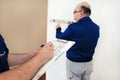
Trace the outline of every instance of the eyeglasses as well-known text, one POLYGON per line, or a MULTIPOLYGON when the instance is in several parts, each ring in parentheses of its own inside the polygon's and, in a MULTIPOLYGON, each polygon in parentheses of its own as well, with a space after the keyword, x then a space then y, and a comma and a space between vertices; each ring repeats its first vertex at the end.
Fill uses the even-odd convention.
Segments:
POLYGON ((80 10, 78 11, 74 11, 73 14, 80 12, 82 11, 80 10))

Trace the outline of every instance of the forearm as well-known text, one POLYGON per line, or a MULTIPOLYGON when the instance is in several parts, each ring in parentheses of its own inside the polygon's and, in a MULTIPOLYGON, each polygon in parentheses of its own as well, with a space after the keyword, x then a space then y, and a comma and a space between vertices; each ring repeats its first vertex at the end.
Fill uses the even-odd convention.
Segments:
POLYGON ((38 50, 37 54, 28 61, 20 66, 11 70, 5 72, 0 74, 0 80, 31 80, 35 74, 43 64, 50 60, 53 56, 53 47, 52 43, 47 43, 46 45, 38 50))
POLYGON ((13 53, 15 54, 11 53, 8 55, 8 60, 9 66, 12 66, 22 64, 29 60, 30 59, 34 56, 35 56, 36 52, 34 51, 35 52, 21 54, 17 54, 13 53))
POLYGON ((8 58, 9 67, 10 66, 12 66, 24 63, 25 62, 29 59, 27 59, 27 54, 17 54, 9 53, 8 58))
POLYGON ((24 64, 16 68, 6 72, 0 74, 0 80, 31 80, 36 72, 37 72, 40 67, 40 65, 41 67, 44 62, 42 61, 44 61, 42 57, 38 56, 33 57, 31 60, 30 60, 24 64))

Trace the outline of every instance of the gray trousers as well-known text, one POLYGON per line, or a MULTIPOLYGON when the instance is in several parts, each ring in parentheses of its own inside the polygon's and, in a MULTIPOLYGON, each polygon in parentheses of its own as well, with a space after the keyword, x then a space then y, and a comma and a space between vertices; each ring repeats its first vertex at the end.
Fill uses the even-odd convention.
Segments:
POLYGON ((90 80, 90 76, 93 70, 92 65, 92 61, 88 62, 73 62, 68 59, 67 58, 66 63, 67 76, 67 80, 90 80))

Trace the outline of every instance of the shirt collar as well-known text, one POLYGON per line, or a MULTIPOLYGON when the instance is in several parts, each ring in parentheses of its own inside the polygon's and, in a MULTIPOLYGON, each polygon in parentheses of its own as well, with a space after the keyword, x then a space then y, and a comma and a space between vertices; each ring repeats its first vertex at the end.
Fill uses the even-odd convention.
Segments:
POLYGON ((80 22, 89 21, 93 21, 89 18, 91 17, 84 17, 82 18, 77 22, 80 22))

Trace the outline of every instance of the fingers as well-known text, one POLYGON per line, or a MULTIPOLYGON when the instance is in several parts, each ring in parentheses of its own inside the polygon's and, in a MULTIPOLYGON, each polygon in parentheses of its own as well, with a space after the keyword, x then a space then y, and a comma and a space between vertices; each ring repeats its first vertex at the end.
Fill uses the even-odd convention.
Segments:
POLYGON ((56 28, 60 28, 61 26, 59 22, 56 26, 56 28))
POLYGON ((51 59, 54 55, 53 52, 54 52, 54 48, 52 47, 54 47, 52 43, 53 42, 50 42, 46 43, 43 47, 39 47, 41 48, 39 49, 37 55, 41 56, 39 57, 42 58, 43 62, 44 63, 45 63, 51 59))
POLYGON ((73 21, 69 21, 68 23, 69 25, 73 23, 73 21))
POLYGON ((53 49, 54 47, 52 43, 53 42, 49 42, 45 44, 44 44, 43 48, 45 48, 45 47, 53 49))
POLYGON ((48 47, 49 47, 53 49, 54 47, 52 43, 53 42, 49 42, 45 45, 48 47))

